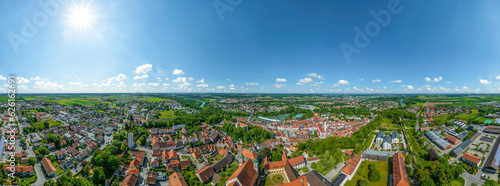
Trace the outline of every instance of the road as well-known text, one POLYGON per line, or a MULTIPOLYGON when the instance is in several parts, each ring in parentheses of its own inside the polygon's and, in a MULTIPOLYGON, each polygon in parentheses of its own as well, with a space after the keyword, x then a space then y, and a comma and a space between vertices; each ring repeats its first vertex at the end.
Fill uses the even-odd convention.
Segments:
MULTIPOLYGON (((345 164, 342 162, 340 162, 337 166, 333 168, 330 172, 323 176, 328 180, 331 181, 335 175, 337 175, 344 166, 345 164)), ((309 170, 313 170, 313 169, 309 167, 308 166, 309 170)))
POLYGON ((476 183, 478 185, 483 185, 485 181, 486 180, 481 179, 480 177, 482 173, 482 172, 480 169, 476 175, 473 175, 467 172, 462 173, 462 175, 461 175, 465 180, 465 186, 469 186, 473 183, 476 183))

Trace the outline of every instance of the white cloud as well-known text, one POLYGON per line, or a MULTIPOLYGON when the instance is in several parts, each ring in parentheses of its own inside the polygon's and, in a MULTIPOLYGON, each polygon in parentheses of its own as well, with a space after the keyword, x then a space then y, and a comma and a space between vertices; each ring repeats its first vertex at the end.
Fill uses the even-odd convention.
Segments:
POLYGON ((60 91, 65 87, 55 82, 45 81, 35 81, 35 85, 34 89, 37 91, 41 91, 54 92, 60 91))
POLYGON ((313 79, 311 78, 303 78, 305 79, 300 79, 297 84, 298 85, 302 85, 313 82, 313 79))
POLYGON ((404 81, 400 80, 392 80, 394 81, 390 81, 390 83, 402 83, 404 81))
POLYGON ((500 92, 500 87, 498 88, 497 88, 500 92))
POLYGON ((121 81, 127 78, 127 76, 123 74, 119 74, 115 79, 118 81, 121 81))
POLYGON ((182 90, 182 88, 186 88, 192 85, 190 84, 192 83, 186 82, 181 83, 176 85, 179 86, 182 90))
POLYGON ((201 80, 196 81, 196 83, 205 83, 205 80, 203 79, 199 79, 201 80))
POLYGON ((279 88, 286 87, 286 85, 282 84, 276 84, 272 85, 276 88, 279 88))
POLYGON ((498 80, 500 80, 500 75, 495 78, 498 80))
POLYGON ((135 83, 134 82, 133 87, 141 87, 145 86, 144 82, 143 84, 139 84, 135 83))
POLYGON ((155 87, 160 85, 158 84, 160 83, 148 83, 149 86, 155 86, 155 87))
MULTIPOLYGON (((34 77, 31 77, 30 80, 39 81, 44 81, 48 79, 43 79, 38 76, 34 77)), ((5 80, 4 78, 3 80, 5 80)))
POLYGON ((17 77, 17 84, 25 84, 31 82, 27 79, 22 77, 17 77))
POLYGON ((140 74, 142 73, 143 74, 147 73, 152 70, 152 65, 150 64, 144 64, 136 68, 136 70, 134 70, 135 73, 140 74))
POLYGON ((232 84, 228 87, 233 88, 236 86, 233 84, 232 84))
POLYGON ((428 77, 425 78, 425 81, 428 82, 438 82, 443 80, 443 79, 440 75, 439 77, 432 79, 428 77))
POLYGON ((201 87, 205 88, 209 86, 208 84, 199 84, 195 86, 197 87, 201 87))
POLYGON ((165 86, 169 86, 171 84, 164 83, 161 85, 165 86))
POLYGON ((381 82, 381 80, 379 79, 373 79, 372 82, 375 83, 381 82))
POLYGON ((169 78, 165 78, 164 80, 169 80, 169 78))
POLYGON ((220 89, 225 89, 225 87, 223 86, 218 86, 215 88, 220 89))
POLYGON ((339 80, 337 84, 340 85, 349 85, 349 82, 345 80, 339 80))
POLYGON ((321 82, 316 82, 310 86, 319 86, 324 83, 322 82, 324 81, 319 81, 321 82))
POLYGON ((72 85, 80 85, 82 83, 80 82, 70 82, 67 84, 72 85))
POLYGON ((323 80, 324 80, 324 76, 323 78, 322 76, 317 74, 318 73, 309 73, 307 76, 320 79, 323 80))
POLYGON ((362 78, 357 78, 361 81, 364 81, 366 79, 362 78))
POLYGON ((183 82, 187 82, 187 78, 185 77, 179 77, 177 78, 172 80, 172 82, 177 83, 183 82))
POLYGON ((136 80, 139 79, 144 79, 148 77, 148 74, 145 74, 140 76, 136 76, 132 79, 136 80))
POLYGON ((178 69, 174 69, 172 73, 174 75, 180 75, 184 74, 183 70, 178 69))
POLYGON ((407 89, 412 90, 414 90, 414 87, 410 85, 407 85, 407 89))
POLYGON ((481 79, 480 82, 480 83, 484 85, 489 84, 491 84, 491 82, 489 82, 489 81, 485 79, 481 79))
MULTIPOLYGON (((126 86, 124 82, 125 81, 120 81, 119 85, 116 87, 121 88, 125 88, 126 86)), ((89 85, 80 85, 83 87, 87 87, 89 85)))
POLYGON ((255 86, 259 85, 259 83, 253 82, 251 83, 245 83, 245 85, 255 86))
POLYGON ((1 75, 0 76, 0 80, 6 80, 7 78, 1 75))
POLYGON ((276 82, 286 82, 288 81, 284 78, 278 78, 277 77, 276 82))
POLYGON ((193 81, 195 79, 191 77, 188 78, 189 81, 193 81))

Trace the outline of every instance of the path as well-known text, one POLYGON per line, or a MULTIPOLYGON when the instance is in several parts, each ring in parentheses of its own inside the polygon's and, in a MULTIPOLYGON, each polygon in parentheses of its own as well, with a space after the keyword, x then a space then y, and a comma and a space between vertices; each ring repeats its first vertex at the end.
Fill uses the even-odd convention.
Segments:
MULTIPOLYGON (((345 164, 341 162, 337 165, 337 166, 333 168, 330 172, 325 175, 324 174, 325 179, 328 179, 326 180, 330 181, 335 177, 333 176, 337 175, 342 168, 342 166, 343 168, 345 164)), ((312 170, 311 168, 310 170, 312 170)))

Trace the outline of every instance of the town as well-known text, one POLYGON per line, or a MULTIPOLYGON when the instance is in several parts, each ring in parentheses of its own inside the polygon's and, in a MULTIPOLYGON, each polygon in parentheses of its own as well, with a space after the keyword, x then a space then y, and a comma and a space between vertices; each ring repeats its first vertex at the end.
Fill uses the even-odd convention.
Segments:
POLYGON ((12 119, 6 104, 2 104, 2 132, 4 141, 2 158, 16 160, 12 162, 2 162, 4 172, 0 179, 1 184, 36 185, 64 185, 69 182, 79 185, 121 185, 125 186, 148 185, 305 185, 425 185, 429 184, 486 185, 498 185, 498 167, 500 119, 500 97, 492 96, 471 99, 467 96, 455 98, 443 96, 392 96, 278 95, 242 95, 238 97, 212 94, 186 95, 136 95, 132 94, 90 95, 76 94, 72 95, 23 95, 17 103, 17 116, 12 119), (456 99, 464 102, 443 102, 439 99, 456 99), (8 143, 11 138, 16 143, 8 143))

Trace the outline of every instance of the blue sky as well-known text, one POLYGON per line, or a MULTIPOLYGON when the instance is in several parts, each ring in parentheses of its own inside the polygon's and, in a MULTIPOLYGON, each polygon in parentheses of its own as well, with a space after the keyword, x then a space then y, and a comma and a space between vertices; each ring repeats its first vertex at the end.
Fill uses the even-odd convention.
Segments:
POLYGON ((500 12, 494 8, 500 6, 500 2, 492 0, 480 1, 377 1, 359 0, 315 1, 311 2, 288 0, 269 1, 257 0, 228 1, 224 0, 196 1, 91 1, 63 1, 48 0, 20 1, 9 0, 0 2, 0 59, 2 63, 0 81, 12 73, 19 75, 18 92, 32 93, 85 92, 195 92, 320 93, 500 93, 500 12), (81 30, 72 26, 75 22, 73 10, 88 7, 86 11, 90 18, 89 26, 81 30))

